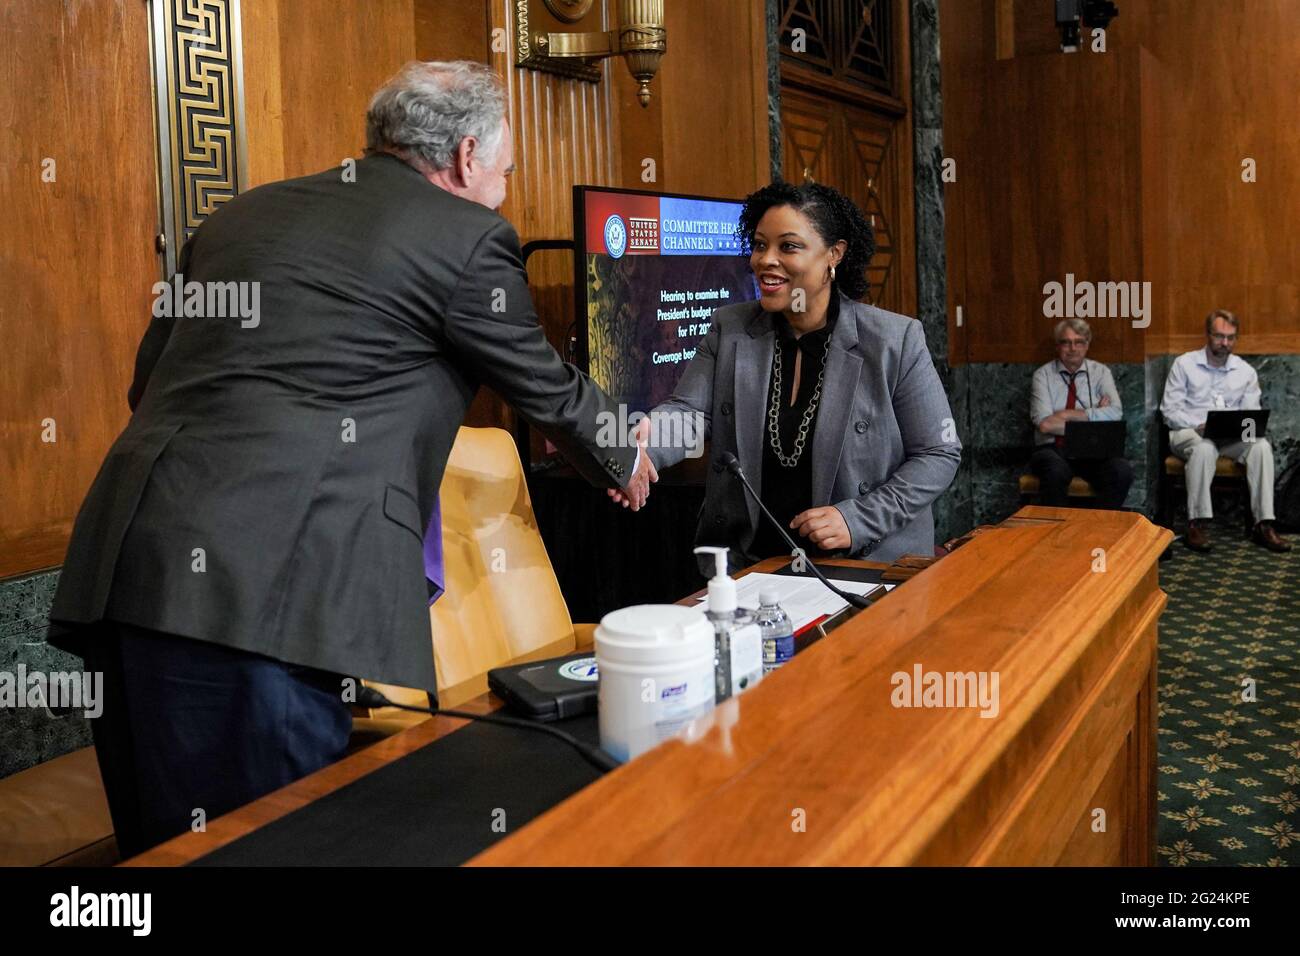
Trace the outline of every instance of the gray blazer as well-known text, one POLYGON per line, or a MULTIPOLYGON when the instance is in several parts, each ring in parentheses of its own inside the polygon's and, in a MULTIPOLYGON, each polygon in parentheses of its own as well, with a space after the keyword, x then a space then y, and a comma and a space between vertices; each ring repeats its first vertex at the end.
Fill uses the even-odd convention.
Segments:
MULTIPOLYGON (((931 503, 948 487, 958 469, 961 447, 943 386, 935 370, 919 321, 841 298, 839 318, 831 334, 823 391, 812 447, 812 506, 834 505, 842 513, 851 534, 851 556, 889 562, 905 554, 933 555, 934 531, 931 503)), ((711 437, 711 462, 696 543, 728 545, 733 568, 745 567, 756 559, 750 550, 761 516, 737 479, 722 469, 721 458, 727 451, 735 455, 760 496, 766 402, 776 334, 770 317, 756 301, 721 307, 669 400, 652 410, 656 425, 651 457, 659 470, 676 463, 711 437), (676 427, 659 427, 670 419, 676 427)))

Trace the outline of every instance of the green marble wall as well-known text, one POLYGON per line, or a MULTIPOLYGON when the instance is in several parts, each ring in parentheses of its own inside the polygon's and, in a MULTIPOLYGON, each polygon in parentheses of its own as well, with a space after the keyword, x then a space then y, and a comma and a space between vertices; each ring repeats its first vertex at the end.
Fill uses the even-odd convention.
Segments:
MULTIPOLYGON (((925 330, 928 347, 946 389, 959 434, 965 442, 969 432, 969 380, 965 369, 948 365, 945 229, 942 174, 943 134, 938 11, 937 0, 914 0, 910 3, 914 145, 914 216, 916 236, 917 316, 925 330)), ((941 543, 972 527, 974 502, 970 469, 962 468, 947 493, 934 504, 937 541, 941 543)))
MULTIPOLYGON (((29 674, 34 671, 53 672, 82 670, 82 660, 45 644, 49 612, 58 578, 57 570, 38 573, 0 580, 0 671, 15 675, 21 663, 29 674)), ((44 761, 91 744, 89 723, 81 714, 53 717, 44 708, 0 707, 0 777, 4 777, 44 761)))
POLYGON ((1262 404, 1272 410, 1268 432, 1269 439, 1274 448, 1277 467, 1279 473, 1290 463, 1300 459, 1300 355, 1266 355, 1245 357, 1259 372, 1263 394, 1262 404))
POLYGON ((783 159, 783 138, 781 113, 780 66, 780 34, 781 0, 766 0, 766 28, 767 82, 770 179, 774 182, 782 179, 783 159))
MULTIPOLYGON (((949 511, 965 517, 965 501, 970 500, 969 527, 1000 521, 1019 507, 1018 478, 1025 468, 1032 442, 1032 428, 1028 419, 1030 379, 1036 365, 980 363, 957 368, 952 386, 965 391, 966 418, 962 432, 964 452, 960 479, 947 495, 949 511)), ((1127 454, 1134 464, 1135 479, 1125 506, 1154 517, 1158 512, 1160 420, 1157 412, 1168 370, 1175 356, 1153 356, 1144 363, 1119 363, 1110 365, 1124 406, 1124 419, 1128 426, 1127 454)), ((1278 473, 1300 457, 1300 356, 1294 355, 1245 356, 1260 373, 1264 406, 1273 410, 1268 430, 1278 473)), ((1215 507, 1225 517, 1233 517, 1238 499, 1228 495, 1215 507)), ((956 408, 961 397, 951 395, 956 408)))
MULTIPOLYGON (((971 516, 972 526, 1000 521, 1019 507, 1018 483, 1033 446, 1033 429, 1029 417, 1030 384, 1035 365, 1020 363, 982 363, 965 366, 969 413, 964 439, 963 469, 969 471, 972 502, 971 516)), ((1116 364, 1111 366, 1124 408, 1124 417, 1128 427, 1127 451, 1135 466, 1135 479, 1126 506, 1145 510, 1148 499, 1145 416, 1145 366, 1134 364, 1116 364)))

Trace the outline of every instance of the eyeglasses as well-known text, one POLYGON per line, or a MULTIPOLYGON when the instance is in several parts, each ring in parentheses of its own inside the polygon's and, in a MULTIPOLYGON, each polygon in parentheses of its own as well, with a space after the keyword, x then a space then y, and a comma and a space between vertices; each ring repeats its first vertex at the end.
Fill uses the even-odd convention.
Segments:
POLYGON ((1088 340, 1081 339, 1063 340, 1057 340, 1057 345, 1060 346, 1069 348, 1078 347, 1083 347, 1088 344, 1088 340))
POLYGON ((1229 334, 1211 333, 1209 336, 1211 340, 1225 342, 1231 342, 1237 339, 1237 333, 1229 334))

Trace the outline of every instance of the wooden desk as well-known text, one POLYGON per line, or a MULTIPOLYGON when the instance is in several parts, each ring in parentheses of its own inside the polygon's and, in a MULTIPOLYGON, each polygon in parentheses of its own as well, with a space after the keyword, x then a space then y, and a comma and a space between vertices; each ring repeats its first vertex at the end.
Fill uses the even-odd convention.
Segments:
POLYGON ((959 548, 886 599, 856 616, 747 693, 716 709, 690 742, 674 740, 609 774, 471 861, 471 865, 964 864, 1154 865, 1157 623, 1166 599, 1157 582, 1158 558, 1172 536, 1137 514, 1030 507, 959 548), (983 718, 975 708, 895 708, 891 676, 920 664, 928 672, 998 672, 1001 704, 996 718, 983 718))
MULTIPOLYGON (((882 603, 852 617, 751 691, 716 710, 688 741, 672 740, 583 790, 472 861, 471 865, 805 863, 1148 864, 1154 863, 1155 677, 1156 622, 1166 600, 1157 583, 1157 561, 1171 534, 1129 513, 1027 508, 998 527, 975 537, 882 603), (890 676, 920 663, 926 671, 998 671, 999 716, 987 720, 972 709, 894 708, 890 676), (1093 832, 1094 808, 1105 810, 1105 832, 1093 832), (1097 549, 1103 549, 1106 571, 1097 571, 1097 549)), ((210 823, 206 833, 186 833, 123 865, 184 865, 464 725, 465 721, 439 717, 415 726, 210 823)), ((500 703, 487 694, 465 708, 489 711, 500 703)))

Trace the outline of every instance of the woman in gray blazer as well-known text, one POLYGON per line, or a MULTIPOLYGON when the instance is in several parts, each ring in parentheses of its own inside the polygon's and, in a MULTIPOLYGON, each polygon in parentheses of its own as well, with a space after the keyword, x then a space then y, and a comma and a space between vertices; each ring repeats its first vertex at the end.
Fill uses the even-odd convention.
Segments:
POLYGON ((734 454, 758 494, 811 557, 833 553, 890 561, 906 553, 933 555, 934 535, 931 503, 948 487, 960 462, 960 445, 943 386, 932 364, 920 322, 857 302, 867 291, 866 267, 875 249, 871 228, 860 210, 838 191, 824 185, 777 182, 747 197, 737 230, 759 286, 759 300, 720 308, 670 399, 652 410, 647 426, 652 463, 661 471, 711 438, 711 462, 696 543, 728 546, 734 569, 790 550, 722 462, 734 454))

